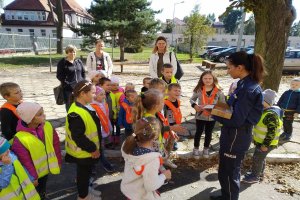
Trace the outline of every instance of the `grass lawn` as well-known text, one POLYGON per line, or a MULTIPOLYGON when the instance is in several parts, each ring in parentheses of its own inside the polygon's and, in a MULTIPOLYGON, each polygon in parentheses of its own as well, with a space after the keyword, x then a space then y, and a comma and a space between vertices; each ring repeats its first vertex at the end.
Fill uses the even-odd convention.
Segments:
MULTIPOLYGON (((39 55, 13 55, 9 57, 1 57, 0 60, 0 68, 22 67, 37 66, 49 66, 50 61, 49 60, 49 54, 43 54, 39 55)), ((126 59, 131 62, 144 62, 142 61, 148 62, 148 60, 151 54, 152 50, 152 48, 144 48, 143 52, 139 53, 125 53, 125 59, 126 59)), ((114 60, 118 60, 120 55, 120 51, 119 48, 106 48, 105 51, 109 53, 114 60)), ((66 55, 55 54, 51 54, 51 57, 53 65, 56 65, 59 60, 66 55)), ((187 54, 183 54, 179 53, 178 55, 177 53, 177 58, 181 61, 188 61, 189 57, 189 55, 187 54)), ((86 56, 87 56, 89 52, 83 51, 77 51, 77 57, 83 56, 83 62, 85 63, 86 56)), ((202 60, 199 58, 194 58, 193 62, 199 63, 202 60)))

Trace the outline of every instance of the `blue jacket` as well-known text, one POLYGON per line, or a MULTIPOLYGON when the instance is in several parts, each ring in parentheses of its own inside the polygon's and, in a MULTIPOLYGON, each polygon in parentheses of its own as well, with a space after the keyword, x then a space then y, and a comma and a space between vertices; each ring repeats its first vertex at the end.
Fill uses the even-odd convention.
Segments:
POLYGON ((238 81, 236 90, 232 93, 226 103, 231 107, 232 107, 233 111, 231 119, 227 119, 217 116, 213 116, 214 119, 222 124, 226 127, 238 128, 244 126, 257 124, 262 114, 263 110, 263 99, 262 90, 260 86, 248 76, 238 81))
MULTIPOLYGON (((13 173, 14 175, 15 170, 14 169, 13 163, 17 158, 17 156, 11 151, 10 151, 9 155, 11 159, 11 163, 7 165, 3 164, 0 160, 0 190, 1 190, 7 187, 10 183, 11 177, 13 173)), ((32 182, 35 179, 32 176, 31 177, 25 168, 24 168, 29 177, 32 182)))
POLYGON ((292 110, 296 110, 297 113, 300 113, 300 90, 294 90, 296 91, 290 90, 286 90, 281 96, 277 104, 280 108, 285 109, 292 110))
MULTIPOLYGON (((126 129, 132 129, 132 124, 128 124, 126 121, 126 113, 125 109, 121 106, 120 105, 120 109, 118 117, 118 125, 122 126, 126 129)), ((124 102, 125 103, 129 105, 129 106, 133 106, 132 102, 131 104, 125 97, 124 102)))

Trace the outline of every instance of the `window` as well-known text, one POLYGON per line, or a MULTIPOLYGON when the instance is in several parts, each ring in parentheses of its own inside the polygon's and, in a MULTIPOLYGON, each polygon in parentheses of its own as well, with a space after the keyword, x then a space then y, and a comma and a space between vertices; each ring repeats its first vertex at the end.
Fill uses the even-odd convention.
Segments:
POLYGON ((41 36, 46 36, 46 30, 45 29, 41 29, 41 36))
POLYGON ((232 42, 236 42, 236 39, 231 39, 232 42))
POLYGON ((216 38, 212 38, 212 41, 216 41, 216 38))
POLYGON ((178 42, 181 43, 182 43, 183 39, 182 38, 178 38, 178 42))
POLYGON ((26 13, 24 16, 24 20, 29 20, 29 17, 26 13))
POLYGON ((29 29, 29 32, 30 36, 34 36, 34 29, 29 29))
POLYGON ((23 29, 18 29, 18 33, 23 33, 23 29))
POLYGON ((56 30, 52 30, 52 36, 56 38, 57 37, 56 30))
POLYGON ((11 28, 6 28, 6 31, 9 33, 11 33, 11 28))

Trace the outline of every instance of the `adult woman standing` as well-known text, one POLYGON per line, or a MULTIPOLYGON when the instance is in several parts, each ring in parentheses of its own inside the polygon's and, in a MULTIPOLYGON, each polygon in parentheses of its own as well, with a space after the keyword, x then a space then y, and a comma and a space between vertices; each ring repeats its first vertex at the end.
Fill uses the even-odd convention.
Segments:
POLYGON ((240 166, 246 152, 249 148, 252 140, 252 126, 257 124, 263 112, 263 101, 262 90, 259 84, 262 80, 264 73, 263 61, 260 55, 254 54, 248 54, 245 52, 237 52, 230 55, 227 60, 228 72, 233 79, 240 78, 237 84, 237 87, 228 99, 227 103, 233 110, 231 119, 227 119, 215 116, 214 119, 222 124, 220 141, 219 160, 219 165, 218 176, 221 187, 222 196, 211 197, 211 199, 236 200, 239 198, 240 179, 240 166))
POLYGON ((113 70, 113 64, 109 54, 103 51, 104 45, 104 44, 103 40, 100 39, 96 41, 95 45, 96 47, 95 52, 92 52, 88 54, 86 64, 87 69, 89 72, 93 70, 102 71, 103 74, 108 78, 110 78, 111 75, 113 70))
POLYGON ((80 59, 76 59, 76 52, 77 48, 73 45, 69 45, 65 48, 65 52, 67 56, 59 61, 57 65, 57 73, 56 78, 60 81, 63 88, 64 100, 67 112, 70 106, 70 95, 71 95, 74 88, 77 83, 85 79, 85 70, 82 62, 80 59))
POLYGON ((161 74, 163 64, 168 63, 172 64, 173 68, 173 74, 174 76, 177 70, 177 63, 176 58, 174 53, 171 53, 171 61, 170 58, 170 53, 167 49, 167 41, 165 37, 161 36, 159 36, 156 40, 155 45, 152 52, 151 57, 150 55, 149 68, 150 76, 153 78, 157 78, 162 77, 162 72, 161 74))

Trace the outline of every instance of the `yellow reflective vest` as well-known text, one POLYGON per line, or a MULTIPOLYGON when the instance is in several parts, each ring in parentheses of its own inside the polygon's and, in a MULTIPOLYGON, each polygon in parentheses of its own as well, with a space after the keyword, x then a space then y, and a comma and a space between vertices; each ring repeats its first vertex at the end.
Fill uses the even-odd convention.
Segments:
POLYGON ((117 119, 118 110, 117 105, 117 99, 115 94, 111 92, 109 94, 111 98, 112 104, 113 118, 113 119, 117 119))
POLYGON ((8 186, 0 191, 0 199, 7 200, 40 200, 40 197, 35 188, 33 184, 30 180, 28 176, 20 162, 16 159, 13 163, 15 173, 11 175, 10 183, 8 186))
MULTIPOLYGON (((171 78, 171 82, 168 84, 166 85, 168 85, 172 83, 178 83, 178 81, 175 77, 174 74, 171 78)), ((164 99, 167 99, 168 97, 168 89, 167 87, 165 91, 165 95, 164 99)), ((159 78, 163 80, 163 77, 161 77, 159 78)))
MULTIPOLYGON (((68 114, 73 112, 79 115, 83 121, 86 129, 85 128, 85 133, 86 137, 96 145, 98 151, 100 149, 99 138, 98 133, 97 126, 89 112, 83 108, 77 106, 75 102, 71 105, 71 106, 68 112, 68 114)), ((77 145, 73 139, 70 131, 69 126, 68 117, 66 120, 66 130, 67 134, 65 142, 65 146, 66 152, 67 153, 72 156, 79 159, 83 158, 87 158, 91 157, 91 153, 88 152, 83 150, 79 147, 77 145)))
MULTIPOLYGON (((265 116, 269 113, 273 111, 267 111, 263 113, 260 119, 260 120, 254 128, 253 130, 254 134, 253 135, 253 139, 256 143, 260 144, 264 144, 263 143, 268 131, 267 128, 267 127, 263 122, 265 116)), ((272 146, 277 146, 278 144, 280 134, 280 130, 281 130, 283 124, 282 120, 278 117, 279 122, 278 126, 275 131, 275 136, 271 143, 269 144, 272 146)))
POLYGON ((53 174, 58 174, 60 173, 60 169, 53 145, 53 129, 52 125, 48 122, 46 121, 44 125, 44 137, 45 143, 39 139, 35 136, 28 132, 22 131, 17 132, 15 136, 16 137, 17 137, 22 144, 29 152, 33 162, 35 168, 38 175, 38 179, 46 175, 50 172, 53 174))

